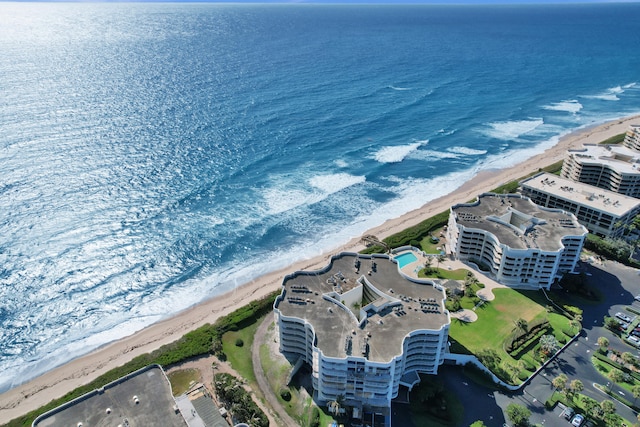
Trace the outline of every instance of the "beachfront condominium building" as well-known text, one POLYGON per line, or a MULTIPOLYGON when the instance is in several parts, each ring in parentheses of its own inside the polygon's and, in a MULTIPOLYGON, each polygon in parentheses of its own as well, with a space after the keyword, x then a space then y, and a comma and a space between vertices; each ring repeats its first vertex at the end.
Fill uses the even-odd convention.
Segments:
POLYGON ((640 125, 631 125, 625 136, 623 143, 624 146, 628 148, 636 151, 640 151, 640 125))
POLYGON ((575 215, 579 222, 592 233, 604 237, 621 237, 627 227, 640 212, 640 200, 614 192, 578 182, 576 182, 547 173, 541 173, 520 182, 521 192, 537 204, 545 207, 562 209, 575 215))
POLYGON ((605 145, 587 144, 581 149, 569 150, 563 164, 561 172, 561 177, 577 182, 583 183, 636 198, 640 198, 640 156, 640 126, 631 126, 625 137, 623 145, 605 145))
POLYGON ((455 205, 450 210, 449 224, 447 230, 450 254, 463 261, 476 264, 481 269, 493 275, 498 282, 508 285, 525 285, 537 288, 549 288, 553 282, 564 274, 575 270, 587 231, 577 220, 575 216, 559 209, 551 209, 538 206, 528 198, 518 194, 499 195, 486 193, 479 196, 475 202, 455 205))
POLYGON ((397 396, 401 385, 410 388, 419 381, 419 373, 436 374, 443 361, 447 347, 450 318, 444 306, 445 294, 442 288, 428 281, 412 278, 401 272, 395 260, 385 255, 374 256, 342 253, 332 257, 328 266, 319 271, 299 271, 284 278, 281 294, 274 303, 280 350, 297 367, 305 362, 310 367, 315 400, 319 405, 341 400, 344 406, 355 408, 354 415, 361 417, 364 424, 390 425, 390 401, 397 396))

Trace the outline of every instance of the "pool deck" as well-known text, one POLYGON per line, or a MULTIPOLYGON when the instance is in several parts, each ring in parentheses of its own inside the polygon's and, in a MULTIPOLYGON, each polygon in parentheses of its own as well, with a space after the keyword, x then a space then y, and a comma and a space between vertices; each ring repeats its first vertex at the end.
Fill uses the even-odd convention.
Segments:
MULTIPOLYGON (((491 289, 500 288, 507 288, 508 286, 499 283, 482 272, 474 269, 471 267, 458 260, 452 260, 448 258, 444 261, 439 263, 435 262, 431 266, 449 270, 455 270, 462 269, 473 272, 480 282, 484 284, 485 288, 479 290, 477 294, 482 300, 492 301, 495 297, 491 289)), ((425 256, 421 253, 414 251, 411 252, 416 256, 417 260, 407 265, 400 269, 403 273, 411 277, 418 278, 418 271, 423 268, 427 257, 435 258, 436 254, 428 254, 425 256)), ((409 251, 404 251, 393 255, 396 256, 409 251)))
MULTIPOLYGON (((496 299, 492 289, 501 288, 508 288, 508 286, 499 283, 482 272, 474 269, 458 260, 451 260, 448 256, 445 261, 438 263, 434 258, 433 266, 449 270, 455 270, 462 269, 473 272, 476 277, 485 287, 477 291, 477 296, 484 301, 491 301, 496 299)), ((417 260, 404 266, 400 271, 408 276, 418 278, 418 271, 422 269, 426 261, 427 257, 435 258, 436 254, 430 254, 424 255, 420 252, 406 250, 393 255, 394 257, 410 251, 416 256, 417 260)), ((478 317, 475 311, 466 309, 450 313, 451 317, 459 319, 466 322, 474 322, 478 317)))

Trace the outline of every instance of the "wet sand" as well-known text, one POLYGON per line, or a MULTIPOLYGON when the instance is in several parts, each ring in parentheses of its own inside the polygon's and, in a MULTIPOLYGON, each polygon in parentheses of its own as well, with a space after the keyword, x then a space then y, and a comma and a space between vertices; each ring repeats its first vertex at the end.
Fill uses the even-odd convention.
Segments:
MULTIPOLYGON (((93 380, 110 369, 122 365, 138 355, 155 350, 165 344, 175 341, 187 332, 206 323, 213 323, 218 317, 227 314, 254 299, 262 297, 279 288, 284 275, 299 270, 317 269, 327 264, 331 254, 342 251, 357 251, 364 248, 358 239, 354 239, 346 244, 314 258, 296 263, 282 270, 267 274, 239 287, 233 291, 206 301, 165 320, 152 325, 132 335, 102 347, 84 356, 71 361, 0 395, 0 420, 10 420, 36 409, 76 388, 93 380)), ((558 144, 543 153, 507 169, 484 171, 452 193, 427 203, 421 208, 389 221, 365 233, 374 235, 381 239, 448 209, 454 204, 469 201, 477 195, 536 171, 540 168, 563 159, 568 149, 577 148, 586 143, 598 143, 610 137, 627 131, 630 124, 640 124, 640 116, 633 116, 612 121, 599 126, 583 129, 563 137, 558 144)))

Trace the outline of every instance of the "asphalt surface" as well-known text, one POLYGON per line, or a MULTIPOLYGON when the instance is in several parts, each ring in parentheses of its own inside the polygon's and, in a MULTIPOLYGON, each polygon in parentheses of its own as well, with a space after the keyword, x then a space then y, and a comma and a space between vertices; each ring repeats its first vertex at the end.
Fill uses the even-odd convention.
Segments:
MULTIPOLYGON (((601 335, 609 339, 611 348, 624 352, 628 351, 640 356, 640 351, 625 342, 603 326, 603 316, 613 316, 619 311, 631 315, 624 307, 633 306, 640 311, 640 302, 634 301, 634 296, 640 294, 640 279, 638 270, 626 267, 617 263, 608 262, 603 265, 583 264, 581 268, 587 274, 589 285, 601 294, 602 300, 597 303, 586 302, 567 293, 563 296, 569 303, 583 308, 583 330, 579 337, 568 346, 550 363, 523 388, 514 393, 504 393, 485 388, 474 383, 465 376, 461 367, 451 366, 440 366, 438 379, 457 395, 464 405, 464 412, 462 426, 468 426, 475 421, 480 420, 490 427, 500 427, 509 423, 504 410, 511 402, 526 406, 531 412, 530 423, 551 427, 569 427, 570 423, 562 417, 564 408, 557 407, 548 411, 543 404, 553 393, 552 380, 562 373, 566 374, 569 380, 580 379, 585 387, 582 393, 600 402, 606 399, 612 400, 616 406, 616 413, 630 421, 635 422, 637 413, 594 387, 594 383, 607 386, 608 381, 593 366, 591 359, 593 352, 598 350, 597 341, 601 335)), ((393 404, 393 426, 413 427, 406 405, 401 404, 393 404)), ((622 394, 629 402, 634 400, 632 395, 614 384, 609 384, 612 392, 622 394)))
MULTIPOLYGON (((525 387, 514 393, 504 393, 485 388, 473 382, 464 375, 463 368, 454 366, 440 366, 438 380, 444 382, 445 386, 455 393, 463 403, 464 410, 462 426, 468 426, 475 421, 480 420, 490 427, 500 427, 508 423, 504 409, 511 403, 516 403, 527 407, 531 412, 530 423, 552 427, 567 427, 571 425, 562 416, 562 408, 546 409, 543 403, 553 394, 552 380, 562 373, 566 374, 569 380, 580 379, 584 386, 583 394, 593 398, 599 402, 606 399, 612 400, 616 406, 616 413, 630 421, 635 422, 637 413, 595 388, 594 383, 607 386, 607 380, 592 366, 591 359, 593 352, 598 350, 597 341, 600 336, 608 337, 611 348, 624 352, 628 351, 640 356, 640 351, 624 341, 603 326, 603 316, 613 316, 619 311, 631 315, 624 307, 633 306, 640 311, 640 302, 634 301, 634 296, 640 294, 640 279, 638 270, 626 267, 618 263, 609 262, 596 265, 585 264, 581 267, 588 277, 589 285, 601 294, 602 300, 597 303, 590 303, 575 297, 568 293, 563 296, 568 302, 584 309, 583 318, 583 330, 579 338, 557 355, 555 359, 543 370, 531 379, 525 387)), ((392 407, 392 421, 394 426, 411 427, 412 425, 407 405, 394 403, 392 407)), ((632 395, 614 384, 609 384, 612 392, 622 394, 629 402, 634 400, 632 395)), ((287 424, 293 420, 282 420, 287 424)))
MULTIPOLYGON (((577 379, 582 381, 585 387, 582 393, 599 401, 607 399, 612 400, 616 406, 616 413, 630 421, 635 422, 637 413, 626 406, 613 399, 594 387, 594 383, 607 386, 608 381, 592 366, 591 359, 594 351, 598 350, 597 339, 602 335, 609 339, 611 348, 640 355, 637 349, 622 341, 619 337, 603 327, 603 316, 612 316, 619 311, 632 315, 623 308, 631 305, 640 310, 640 303, 634 301, 634 296, 640 294, 640 282, 637 270, 629 268, 617 263, 608 262, 604 265, 583 265, 583 269, 588 275, 589 284, 603 295, 602 301, 596 304, 589 304, 574 298, 570 294, 565 295, 567 300, 584 309, 583 320, 583 330, 579 338, 558 355, 548 366, 537 375, 518 393, 507 395, 496 392, 496 400, 501 408, 506 408, 509 403, 517 403, 528 407, 532 414, 530 421, 533 424, 564 427, 571 425, 561 416, 561 410, 549 411, 544 408, 544 403, 553 393, 552 379, 564 372, 570 380, 577 379)), ((619 393, 630 401, 634 400, 630 393, 614 384, 609 384, 613 393, 619 393)))

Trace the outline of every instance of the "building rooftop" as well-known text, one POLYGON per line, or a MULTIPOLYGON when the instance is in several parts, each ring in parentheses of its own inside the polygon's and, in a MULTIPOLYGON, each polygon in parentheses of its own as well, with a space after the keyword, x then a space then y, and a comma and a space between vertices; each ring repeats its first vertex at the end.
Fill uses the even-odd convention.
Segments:
POLYGON ((640 204, 640 200, 632 197, 590 185, 562 178, 552 174, 546 173, 542 173, 522 181, 521 185, 567 199, 571 200, 578 204, 588 207, 601 212, 607 212, 617 217, 622 217, 640 204))
POLYGON ((303 319, 313 326, 317 339, 316 345, 326 357, 344 358, 349 355, 364 356, 373 361, 388 362, 394 357, 402 353, 402 343, 405 336, 415 330, 439 330, 451 322, 443 306, 444 292, 429 284, 417 284, 400 275, 397 263, 393 259, 352 254, 342 254, 333 257, 329 266, 321 272, 298 272, 285 278, 283 285, 283 295, 277 303, 277 307, 284 316, 303 319))
POLYGON ((155 364, 124 377, 40 416, 33 423, 33 427, 66 426, 132 426, 150 426, 183 427, 187 426, 181 414, 174 409, 175 405, 170 385, 162 369, 155 364))
POLYGON ((568 235, 584 235, 584 230, 573 215, 554 209, 546 209, 535 204, 529 199, 523 196, 513 194, 509 195, 482 194, 475 203, 454 205, 451 209, 456 216, 456 222, 467 228, 483 230, 492 233, 502 243, 514 249, 528 249, 533 248, 545 251, 556 251, 562 248, 561 239, 568 235))
POLYGON ((607 166, 624 174, 640 174, 638 167, 640 164, 640 152, 621 145, 584 144, 582 149, 574 149, 568 151, 568 155, 573 157, 582 164, 590 164, 607 166))

